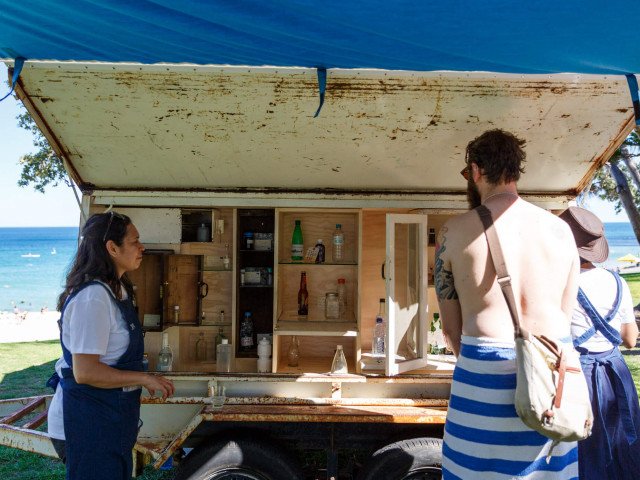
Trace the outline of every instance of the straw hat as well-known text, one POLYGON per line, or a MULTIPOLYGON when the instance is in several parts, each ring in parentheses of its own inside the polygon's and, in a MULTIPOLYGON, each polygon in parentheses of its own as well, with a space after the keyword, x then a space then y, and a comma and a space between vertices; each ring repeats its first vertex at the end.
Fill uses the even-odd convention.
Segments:
POLYGON ((608 258, 609 250, 608 243, 604 234, 604 225, 596 215, 586 209, 572 206, 563 212, 559 217, 567 223, 570 227, 574 236, 578 250, 579 256, 586 261, 598 263, 604 262, 608 258))

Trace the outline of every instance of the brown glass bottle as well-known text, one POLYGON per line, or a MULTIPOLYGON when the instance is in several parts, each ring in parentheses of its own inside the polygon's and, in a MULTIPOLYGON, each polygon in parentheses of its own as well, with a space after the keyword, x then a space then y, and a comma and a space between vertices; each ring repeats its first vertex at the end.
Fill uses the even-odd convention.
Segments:
POLYGON ((301 272, 300 287, 298 293, 298 315, 304 315, 304 316, 308 315, 308 296, 307 285, 306 272, 301 272))

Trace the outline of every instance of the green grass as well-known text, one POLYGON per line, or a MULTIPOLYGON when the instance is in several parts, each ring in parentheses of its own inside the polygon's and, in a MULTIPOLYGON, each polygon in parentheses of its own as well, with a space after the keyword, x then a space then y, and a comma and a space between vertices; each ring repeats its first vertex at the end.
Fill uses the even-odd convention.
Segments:
POLYGON ((627 283, 629 287, 633 301, 634 306, 640 303, 640 273, 622 276, 627 283))
MULTIPOLYGON (((0 399, 18 398, 52 393, 50 388, 45 386, 46 381, 53 372, 55 363, 60 355, 61 351, 58 340, 50 341, 0 344, 0 399)), ((0 479, 5 480, 65 480, 65 470, 63 464, 57 460, 27 452, 5 447, 0 447, 0 479)), ((173 476, 172 472, 159 472, 147 466, 143 475, 137 478, 144 480, 170 480, 173 476)))

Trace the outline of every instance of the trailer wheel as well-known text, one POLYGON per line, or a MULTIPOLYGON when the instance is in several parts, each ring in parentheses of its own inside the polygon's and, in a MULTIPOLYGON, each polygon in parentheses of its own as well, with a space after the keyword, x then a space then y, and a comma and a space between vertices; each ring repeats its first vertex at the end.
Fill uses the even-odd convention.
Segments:
POLYGON ((442 440, 431 438, 416 438, 392 443, 376 451, 365 465, 359 476, 359 480, 440 480, 442 476, 442 440))
POLYGON ((175 480, 278 480, 283 479, 302 480, 302 475, 296 462, 284 449, 275 447, 271 444, 263 443, 244 438, 242 439, 228 439, 199 447, 189 454, 176 472, 175 480))

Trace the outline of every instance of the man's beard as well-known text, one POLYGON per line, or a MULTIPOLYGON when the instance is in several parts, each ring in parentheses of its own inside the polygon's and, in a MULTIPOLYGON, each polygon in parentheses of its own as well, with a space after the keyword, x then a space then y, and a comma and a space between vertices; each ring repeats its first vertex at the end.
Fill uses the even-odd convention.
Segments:
POLYGON ((477 186, 473 180, 474 179, 469 175, 467 190, 467 198, 470 211, 481 205, 481 197, 477 186))

